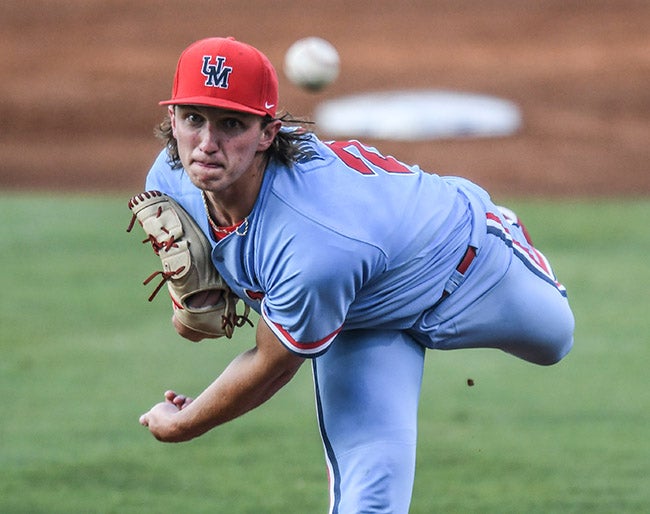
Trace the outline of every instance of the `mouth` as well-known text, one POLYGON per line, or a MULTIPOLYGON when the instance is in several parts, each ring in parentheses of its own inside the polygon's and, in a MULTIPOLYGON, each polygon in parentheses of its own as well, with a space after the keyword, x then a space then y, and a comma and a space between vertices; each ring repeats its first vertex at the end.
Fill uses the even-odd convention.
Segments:
POLYGON ((201 166, 212 167, 218 166, 218 162, 216 161, 207 160, 203 159, 194 159, 194 161, 193 162, 201 166))
POLYGON ((201 189, 216 189, 225 177, 225 167, 220 163, 215 161, 199 159, 194 159, 186 170, 192 182, 201 189))
POLYGON ((210 170, 222 169, 223 165, 217 161, 213 161, 197 160, 196 159, 191 163, 201 169, 210 170))

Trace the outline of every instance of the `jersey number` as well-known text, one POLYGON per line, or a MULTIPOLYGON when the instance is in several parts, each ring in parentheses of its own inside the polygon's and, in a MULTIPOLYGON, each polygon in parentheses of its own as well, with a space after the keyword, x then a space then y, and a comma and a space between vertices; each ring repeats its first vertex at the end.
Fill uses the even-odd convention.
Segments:
POLYGON ((386 157, 382 155, 376 150, 365 146, 358 141, 353 140, 351 141, 339 141, 327 142, 326 145, 350 168, 364 175, 376 175, 376 172, 369 166, 372 165, 387 173, 410 174, 414 172, 391 156, 386 157))

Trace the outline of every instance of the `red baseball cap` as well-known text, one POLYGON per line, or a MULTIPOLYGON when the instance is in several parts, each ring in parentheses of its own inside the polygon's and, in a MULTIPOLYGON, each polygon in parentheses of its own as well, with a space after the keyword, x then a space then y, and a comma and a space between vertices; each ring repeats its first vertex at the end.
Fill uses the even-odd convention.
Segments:
POLYGON ((161 101, 159 105, 198 105, 223 108, 264 116, 269 115, 275 117, 278 101, 278 79, 274 68, 267 57, 254 47, 230 38, 208 38, 197 41, 185 49, 180 56, 175 73, 171 100, 161 101))

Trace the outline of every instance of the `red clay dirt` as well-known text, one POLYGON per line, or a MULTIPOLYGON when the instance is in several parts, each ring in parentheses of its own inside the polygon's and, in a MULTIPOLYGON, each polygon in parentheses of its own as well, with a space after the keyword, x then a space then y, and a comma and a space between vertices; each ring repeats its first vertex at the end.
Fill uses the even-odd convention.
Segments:
POLYGON ((281 75, 281 107, 295 116, 309 118, 316 103, 329 98, 366 91, 432 88, 493 95, 516 102, 522 108, 524 127, 514 136, 491 139, 442 140, 408 143, 367 141, 389 154, 434 172, 469 177, 497 194, 531 196, 648 195, 650 186, 650 4, 647 0, 505 0, 369 1, 330 0, 325 2, 214 0, 173 1, 79 0, 5 0, 1 16, 0 145, 0 190, 140 191, 144 176, 160 146, 151 133, 164 111, 156 102, 168 98, 177 57, 188 43, 203 37, 232 35, 265 51, 281 73, 283 54, 295 39, 316 34, 331 41, 341 53, 342 69, 339 80, 323 93, 313 94, 296 89, 281 75))

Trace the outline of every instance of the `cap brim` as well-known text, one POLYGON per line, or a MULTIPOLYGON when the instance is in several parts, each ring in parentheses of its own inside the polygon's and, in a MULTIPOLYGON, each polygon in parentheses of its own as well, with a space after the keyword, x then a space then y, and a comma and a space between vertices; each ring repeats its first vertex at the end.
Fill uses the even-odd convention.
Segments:
POLYGON ((159 102, 159 105, 194 105, 219 108, 263 116, 270 114, 265 111, 252 108, 236 102, 210 97, 201 96, 197 97, 177 98, 159 102))

